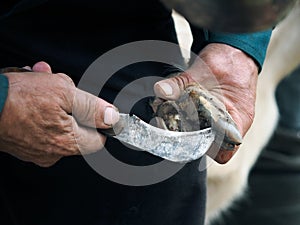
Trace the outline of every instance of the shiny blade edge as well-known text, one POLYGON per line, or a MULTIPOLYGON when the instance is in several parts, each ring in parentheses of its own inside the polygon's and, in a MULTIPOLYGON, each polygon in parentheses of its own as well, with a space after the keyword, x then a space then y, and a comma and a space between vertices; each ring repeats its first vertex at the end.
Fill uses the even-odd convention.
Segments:
POLYGON ((120 114, 124 127, 122 131, 114 137, 119 140, 135 147, 139 149, 173 162, 186 163, 197 159, 203 156, 208 150, 215 139, 216 135, 214 131, 210 128, 207 128, 202 130, 190 132, 178 132, 166 130, 150 125, 134 115, 124 114, 120 114))

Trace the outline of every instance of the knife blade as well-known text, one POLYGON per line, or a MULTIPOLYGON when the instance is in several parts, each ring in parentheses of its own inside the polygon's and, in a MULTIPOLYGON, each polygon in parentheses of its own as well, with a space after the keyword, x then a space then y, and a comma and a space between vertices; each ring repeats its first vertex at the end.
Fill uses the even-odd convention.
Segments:
POLYGON ((203 156, 209 149, 216 137, 216 133, 210 128, 208 128, 201 130, 189 132, 180 132, 165 130, 151 125, 134 115, 120 113, 120 118, 119 122, 109 129, 98 129, 100 132, 117 139, 122 142, 167 160, 180 163, 186 163, 197 159, 203 156))

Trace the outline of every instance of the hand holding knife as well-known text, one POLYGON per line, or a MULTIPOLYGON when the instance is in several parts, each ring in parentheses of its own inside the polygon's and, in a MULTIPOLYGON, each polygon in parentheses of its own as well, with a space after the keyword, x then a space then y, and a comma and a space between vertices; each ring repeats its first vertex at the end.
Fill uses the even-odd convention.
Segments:
MULTIPOLYGON (((151 125, 145 122, 136 116, 127 114, 120 113, 120 118, 119 122, 109 129, 96 129, 107 136, 113 137, 123 142, 147 152, 173 162, 184 163, 197 159, 203 156, 209 149, 218 136, 218 132, 210 127, 194 131, 183 132, 179 132, 162 129, 151 125)), ((15 67, 8 67, 6 68, 0 69, 0 73, 17 72, 31 72, 28 69, 15 67)), ((226 150, 232 150, 235 145, 224 145, 229 146, 226 150)), ((225 139, 221 141, 227 141, 225 139)), ((238 142, 233 144, 239 144, 238 142)))

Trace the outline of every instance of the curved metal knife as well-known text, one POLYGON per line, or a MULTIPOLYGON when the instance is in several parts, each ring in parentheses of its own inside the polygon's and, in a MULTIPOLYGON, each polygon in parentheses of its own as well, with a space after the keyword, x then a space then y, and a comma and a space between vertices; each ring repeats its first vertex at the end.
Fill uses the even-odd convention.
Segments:
POLYGON ((147 123, 134 115, 124 114, 120 113, 120 121, 110 129, 97 129, 102 133, 108 136, 111 136, 125 143, 138 148, 139 149, 173 162, 186 163, 197 159, 203 156, 208 150, 215 139, 216 133, 211 128, 190 132, 179 132, 166 130, 158 128, 147 123))

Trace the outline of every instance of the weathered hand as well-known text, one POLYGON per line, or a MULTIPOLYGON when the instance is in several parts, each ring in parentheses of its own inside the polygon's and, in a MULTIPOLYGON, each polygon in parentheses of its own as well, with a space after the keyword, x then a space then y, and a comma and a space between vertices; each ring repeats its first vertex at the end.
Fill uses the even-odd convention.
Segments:
MULTIPOLYGON (((256 93, 256 87, 258 75, 258 69, 253 59, 241 51, 233 47, 223 44, 214 43, 208 45, 199 53, 199 57, 187 71, 181 73, 177 76, 155 83, 154 90, 157 96, 163 99, 173 100, 178 98, 184 89, 190 84, 197 83, 203 88, 207 90, 214 96, 223 103, 225 107, 235 122, 240 133, 244 136, 250 127, 253 121, 256 93)), ((216 153, 208 152, 208 154, 214 157, 217 162, 224 163, 228 161, 236 151, 238 148, 237 146, 234 151, 227 151, 221 149, 215 158, 216 153)))
POLYGON ((43 62, 35 64, 32 68, 33 72, 17 73, 9 73, 5 74, 9 80, 9 91, 7 99, 0 118, 0 151, 6 152, 22 160, 31 162, 44 167, 51 166, 61 158, 67 156, 92 153, 102 148, 105 142, 106 138, 97 132, 95 128, 108 128, 119 120, 119 116, 118 111, 114 106, 99 98, 81 90, 77 89, 72 81, 67 75, 60 73, 52 74, 50 66, 43 62))

